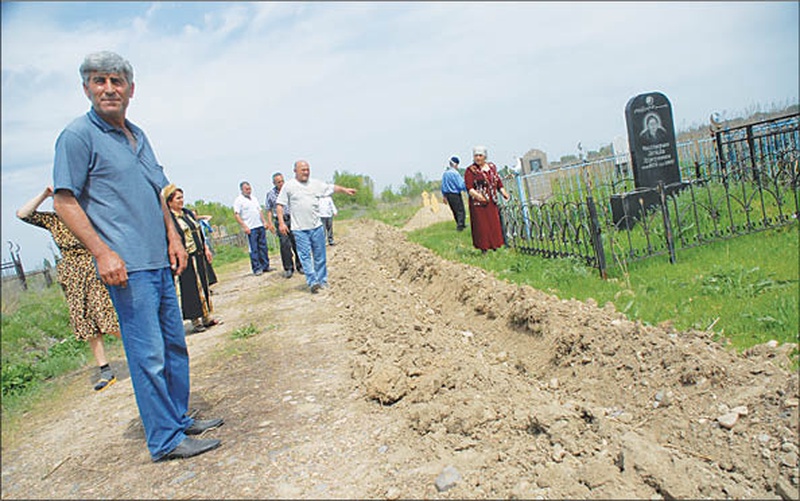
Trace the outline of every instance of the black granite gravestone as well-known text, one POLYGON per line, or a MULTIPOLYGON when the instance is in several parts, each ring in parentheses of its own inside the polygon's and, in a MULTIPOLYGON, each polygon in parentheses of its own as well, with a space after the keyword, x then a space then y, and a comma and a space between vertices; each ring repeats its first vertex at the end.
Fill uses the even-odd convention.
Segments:
POLYGON ((660 180, 666 185, 681 182, 671 105, 666 96, 658 92, 652 92, 635 96, 628 101, 625 110, 626 122, 636 188, 656 188, 660 180))
POLYGON ((625 110, 628 137, 636 191, 630 193, 614 194, 611 198, 612 214, 615 225, 631 228, 635 221, 639 219, 641 211, 659 203, 660 198, 656 189, 661 181, 665 187, 668 194, 682 188, 671 105, 665 94, 658 92, 651 92, 634 96, 628 101, 625 110))

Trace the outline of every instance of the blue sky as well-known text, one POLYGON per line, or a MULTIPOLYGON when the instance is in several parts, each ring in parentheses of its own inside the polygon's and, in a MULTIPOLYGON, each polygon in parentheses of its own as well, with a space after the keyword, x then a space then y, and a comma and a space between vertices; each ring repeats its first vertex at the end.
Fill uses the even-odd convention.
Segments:
POLYGON ((32 269, 51 256, 48 233, 15 220, 14 211, 51 181, 54 139, 69 121, 88 110, 89 104, 81 89, 78 68, 87 52, 113 49, 134 65, 136 90, 127 117, 145 129, 169 178, 184 189, 189 202, 201 199, 232 205, 240 180, 248 179, 262 201, 275 171, 290 173, 294 160, 308 159, 314 177, 330 180, 336 170, 369 175, 379 191, 417 172, 436 180, 452 154, 468 160, 475 143, 488 146, 490 161, 507 166, 533 147, 544 150, 552 160, 576 152, 577 143, 594 150, 625 133, 624 106, 633 95, 658 90, 670 98, 677 128, 705 123, 714 110, 733 116, 751 107, 798 102, 798 2, 443 2, 2 2, 2 219, 3 259, 8 259, 7 239, 19 243, 25 266, 32 269))

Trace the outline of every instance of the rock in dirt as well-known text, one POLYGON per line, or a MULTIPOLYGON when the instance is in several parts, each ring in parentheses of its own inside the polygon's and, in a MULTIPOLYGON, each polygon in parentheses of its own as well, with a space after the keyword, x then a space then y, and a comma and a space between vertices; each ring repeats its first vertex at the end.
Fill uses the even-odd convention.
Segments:
POLYGON ((732 429, 736 424, 739 418, 739 414, 736 412, 729 412, 722 415, 717 418, 717 420, 721 427, 728 429, 732 429))
POLYGON ((435 485, 438 492, 443 492, 455 486, 462 478, 458 470, 452 466, 446 466, 435 480, 435 485))

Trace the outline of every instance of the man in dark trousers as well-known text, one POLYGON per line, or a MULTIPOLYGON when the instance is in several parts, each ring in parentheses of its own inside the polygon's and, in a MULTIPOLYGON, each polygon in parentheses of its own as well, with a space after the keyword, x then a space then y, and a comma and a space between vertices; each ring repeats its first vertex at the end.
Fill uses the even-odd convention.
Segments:
POLYGON ((446 169, 443 175, 441 185, 441 190, 443 197, 443 202, 449 206, 452 212, 457 225, 457 231, 462 231, 465 227, 465 210, 463 200, 461 193, 466 191, 465 183, 461 174, 458 170, 459 161, 458 157, 452 156, 449 162, 449 166, 446 169))
POLYGON ((297 250, 296 242, 294 236, 291 231, 291 219, 288 207, 284 209, 284 222, 290 231, 286 234, 278 232, 279 222, 277 218, 277 198, 284 184, 284 177, 281 172, 276 172, 272 177, 274 187, 267 195, 265 207, 267 212, 267 221, 273 225, 267 228, 272 232, 278 234, 280 245, 280 252, 285 278, 291 278, 295 270, 299 273, 303 275, 303 270, 297 250))

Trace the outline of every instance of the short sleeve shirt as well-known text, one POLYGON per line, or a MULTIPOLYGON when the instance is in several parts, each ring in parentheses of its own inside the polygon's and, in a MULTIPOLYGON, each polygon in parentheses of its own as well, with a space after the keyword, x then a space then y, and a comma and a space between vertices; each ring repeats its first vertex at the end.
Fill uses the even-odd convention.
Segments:
POLYGON ((245 224, 250 229, 256 228, 264 226, 261 219, 261 206, 256 197, 251 194, 250 198, 245 197, 245 196, 241 194, 235 199, 233 207, 234 212, 240 216, 245 224))
POLYGON ((123 131, 107 123, 92 110, 76 119, 63 130, 56 141, 53 176, 55 191, 63 189, 72 192, 101 239, 125 261, 127 272, 160 269, 169 266, 165 221, 160 200, 160 190, 169 183, 157 160, 147 137, 139 127, 126 120, 126 125, 136 139, 135 150, 123 131))
MULTIPOLYGON (((266 210, 272 212, 272 217, 277 219, 277 200, 279 193, 279 191, 276 186, 269 191, 269 192, 266 198, 266 210)), ((284 207, 284 216, 290 216, 290 211, 288 207, 284 207)))
POLYGON ((319 210, 319 198, 332 195, 334 191, 334 185, 310 178, 305 184, 293 179, 286 181, 277 199, 277 203, 289 208, 291 212, 291 227, 293 231, 298 231, 315 229, 321 225, 319 210))
POLYGON ((337 211, 335 204, 331 196, 325 196, 319 198, 319 209, 318 207, 320 217, 325 218, 331 218, 336 215, 337 211))

